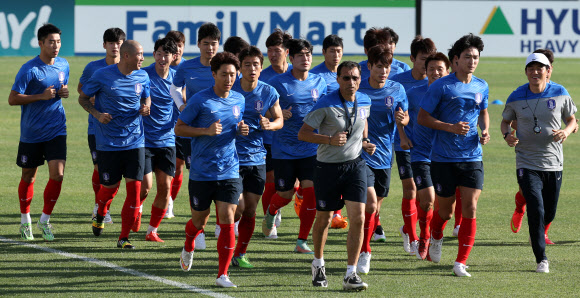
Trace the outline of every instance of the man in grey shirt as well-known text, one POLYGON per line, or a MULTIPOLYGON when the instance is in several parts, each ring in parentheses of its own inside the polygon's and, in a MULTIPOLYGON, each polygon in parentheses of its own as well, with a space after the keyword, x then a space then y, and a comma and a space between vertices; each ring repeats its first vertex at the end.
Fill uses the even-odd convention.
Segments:
POLYGON ((527 203, 530 238, 537 265, 536 272, 549 273, 549 265, 545 252, 545 225, 551 223, 555 216, 562 181, 563 159, 562 144, 576 127, 575 113, 577 109, 568 92, 563 86, 548 81, 548 75, 551 70, 549 60, 544 54, 533 53, 526 59, 525 73, 528 79, 529 83, 522 85, 509 96, 502 116, 501 129, 505 140, 510 147, 515 147, 516 157, 517 179, 527 203), (517 131, 511 131, 510 122, 517 120, 517 131), (566 122, 566 127, 561 129, 561 120, 566 122))
POLYGON ((349 60, 340 64, 337 70, 339 89, 321 98, 304 119, 304 123, 298 134, 298 140, 319 144, 317 151, 317 162, 314 174, 314 186, 317 206, 317 214, 312 235, 315 249, 314 258, 312 265, 313 286, 327 287, 328 283, 325 274, 323 252, 331 219, 334 211, 340 210, 345 205, 351 219, 347 241, 347 251, 348 257, 347 272, 343 281, 343 290, 364 290, 369 286, 362 281, 356 272, 356 267, 362 242, 365 204, 368 173, 365 162, 360 156, 363 149, 370 154, 374 153, 375 147, 366 137, 366 119, 370 112, 371 100, 367 95, 357 92, 361 80, 360 75, 360 66, 356 63, 349 60))

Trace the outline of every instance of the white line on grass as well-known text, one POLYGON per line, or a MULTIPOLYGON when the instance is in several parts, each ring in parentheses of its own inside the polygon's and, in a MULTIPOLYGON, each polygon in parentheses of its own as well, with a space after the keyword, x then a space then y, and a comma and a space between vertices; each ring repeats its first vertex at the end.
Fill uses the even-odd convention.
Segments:
POLYGON ((67 258, 76 259, 112 269, 121 272, 151 280, 197 293, 213 297, 222 298, 231 298, 231 296, 214 292, 171 280, 141 272, 131 269, 122 267, 109 262, 99 260, 94 258, 90 258, 79 255, 68 253, 60 250, 44 247, 38 245, 16 241, 11 239, 0 236, 0 241, 2 242, 14 244, 32 248, 44 251, 50 253, 58 254, 67 258))

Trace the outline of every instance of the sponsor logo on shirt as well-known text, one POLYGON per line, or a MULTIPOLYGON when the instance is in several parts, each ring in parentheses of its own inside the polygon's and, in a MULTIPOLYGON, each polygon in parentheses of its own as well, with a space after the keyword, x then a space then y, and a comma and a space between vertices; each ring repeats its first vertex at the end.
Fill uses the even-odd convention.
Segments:
POLYGON ((482 93, 476 93, 475 96, 475 101, 478 106, 482 101, 483 97, 482 93))
POLYGON ((390 110, 393 106, 394 102, 394 98, 391 96, 387 96, 385 99, 385 104, 390 110))
POLYGON ((264 106, 264 102, 261 100, 259 100, 255 102, 254 107, 257 112, 261 112, 262 111, 264 106))
POLYGON ((236 105, 237 106, 233 106, 232 109, 233 114, 237 119, 240 115, 240 107, 236 105))
POLYGON ((65 78, 65 73, 63 72, 59 72, 59 80, 60 84, 64 84, 65 78))
POLYGON ((556 105, 556 103, 554 99, 549 99, 547 102, 547 107, 550 111, 551 110, 555 109, 556 105))
POLYGON ((135 84, 135 91, 136 95, 140 95, 142 91, 142 85, 140 83, 136 83, 138 84, 135 84))
POLYGON ((317 89, 311 89, 311 94, 314 101, 316 102, 319 97, 319 93, 317 89))

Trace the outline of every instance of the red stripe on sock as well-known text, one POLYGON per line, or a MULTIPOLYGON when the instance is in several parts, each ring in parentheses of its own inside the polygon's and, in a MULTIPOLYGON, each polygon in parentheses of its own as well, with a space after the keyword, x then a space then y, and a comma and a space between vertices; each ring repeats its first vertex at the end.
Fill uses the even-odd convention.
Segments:
POLYGON ((459 229, 458 240, 458 244, 459 246, 456 261, 465 265, 473 246, 477 228, 476 225, 476 218, 463 218, 462 221, 461 228, 459 229))
POLYGON ((44 191, 44 200, 43 213, 48 215, 52 215, 51 214, 58 199, 60 194, 62 185, 62 181, 57 181, 50 178, 47 183, 46 187, 44 191))
POLYGON ((303 202, 301 206, 300 213, 300 226, 298 238, 303 240, 307 239, 313 225, 316 215, 316 201, 314 187, 302 188, 303 196, 303 202))
POLYGON ((151 216, 149 225, 155 228, 158 228, 166 212, 166 209, 163 209, 153 206, 151 208, 151 216))
POLYGON ((93 190, 95 194, 95 203, 98 204, 98 193, 101 187, 99 175, 98 171, 95 168, 92 175, 92 184, 93 190))
POLYGON ((234 253, 235 239, 234 228, 234 224, 220 224, 221 230, 217 243, 218 258, 219 262, 218 278, 222 275, 228 275, 227 273, 230 263, 232 257, 234 253))
POLYGON ((127 195, 123 207, 121 214, 122 221, 121 226, 121 233, 118 239, 128 238, 131 229, 137 217, 139 212, 139 208, 141 204, 139 198, 141 186, 141 181, 132 181, 126 183, 126 187, 127 195))
POLYGON ((364 232, 363 237, 363 241, 361 249, 361 253, 366 252, 370 253, 371 252, 370 241, 372 237, 376 220, 375 213, 369 213, 365 212, 364 232))
POLYGON ((407 199, 403 198, 401 208, 404 221, 404 232, 409 235, 409 241, 414 241, 418 239, 416 232, 417 214, 416 203, 416 199, 407 199))
POLYGON ((18 189, 18 193, 20 205, 20 210, 22 214, 30 213, 30 206, 31 202, 34 192, 34 182, 30 183, 28 183, 21 179, 18 189))
POLYGON ((443 220, 440 216, 438 210, 436 212, 435 210, 431 221, 431 235, 435 240, 439 240, 443 238, 443 230, 444 230, 447 223, 447 220, 443 220))
POLYGON ((118 187, 112 188, 101 187, 97 196, 98 196, 98 214, 104 217, 109 209, 110 205, 118 190, 118 187))
POLYGON ((276 192, 274 183, 266 183, 265 186, 264 192, 262 196, 262 204, 264 216, 266 213, 266 211, 271 202, 271 200, 273 196, 276 192))
POLYGON ((255 227, 255 216, 251 217, 242 216, 239 223, 238 228, 239 234, 236 247, 234 252, 234 256, 238 256, 241 254, 245 254, 249 243, 252 237, 255 227))
POLYGON ((462 221, 462 203, 461 196, 459 188, 457 188, 456 191, 456 203, 455 207, 454 216, 455 222, 454 227, 461 225, 462 221))
POLYGON ((272 197, 269 206, 269 213, 273 215, 277 213, 277 210, 289 204, 292 200, 290 199, 286 199, 282 197, 277 193, 275 193, 272 197))
POLYGON ((431 235, 430 230, 429 231, 430 227, 431 220, 433 216, 433 211, 434 210, 430 209, 427 211, 425 211, 420 208, 417 209, 418 214, 418 218, 420 229, 420 238, 425 239, 429 239, 430 235, 431 235))
POLYGON ((193 224, 191 218, 186 224, 185 229, 186 241, 185 239, 184 247, 187 252, 191 252, 194 250, 195 246, 195 238, 204 230, 198 230, 193 224))
POLYGON ((180 174, 180 175, 173 178, 171 184, 171 191, 170 189, 172 199, 175 200, 179 192, 182 185, 183 179, 183 174, 180 174))

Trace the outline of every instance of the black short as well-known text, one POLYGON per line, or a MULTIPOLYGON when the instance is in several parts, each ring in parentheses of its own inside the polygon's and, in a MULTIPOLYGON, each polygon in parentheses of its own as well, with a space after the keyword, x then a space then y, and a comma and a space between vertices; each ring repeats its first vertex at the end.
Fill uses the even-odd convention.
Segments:
POLYGON ((296 179, 300 181, 307 180, 313 181, 313 174, 316 163, 316 156, 299 159, 273 159, 276 190, 279 191, 287 191, 293 189, 296 179))
POLYGON ((59 160, 66 160, 67 152, 66 135, 61 135, 45 142, 31 143, 20 142, 19 144, 16 164, 22 168, 35 168, 44 164, 44 161, 59 160))
POLYGON ((410 152, 402 151, 395 151, 395 155, 399 174, 399 176, 401 180, 408 179, 413 177, 413 173, 411 163, 411 156, 410 152))
POLYGON ((145 158, 145 148, 137 148, 133 149, 120 151, 99 151, 97 157, 98 157, 97 162, 98 165, 101 184, 109 186, 110 185, 114 185, 122 179, 122 177, 143 181, 145 158))
POLYGON ((431 174, 431 162, 412 162, 411 164, 412 168, 414 181, 418 191, 420 190, 434 186, 433 185, 431 174))
POLYGON ((391 168, 385 169, 374 169, 368 166, 367 167, 368 171, 370 171, 370 174, 368 182, 368 187, 374 187, 377 197, 383 197, 381 198, 387 197, 389 192, 390 187, 391 173, 391 168))
POLYGON ((162 171, 168 175, 173 177, 175 176, 176 162, 176 147, 171 147, 153 148, 145 147, 145 157, 144 174, 152 173, 154 169, 158 169, 162 171))
POLYGON ((190 170, 191 162, 191 139, 179 137, 176 136, 175 142, 176 146, 176 158, 180 159, 185 161, 186 168, 190 170))
POLYGON ((96 165, 97 163, 97 155, 96 142, 96 138, 94 134, 89 134, 88 137, 88 144, 91 155, 93 165, 96 165))
POLYGON ((238 205, 239 197, 242 191, 242 185, 239 178, 230 179, 215 181, 199 181, 189 180, 188 188, 191 208, 197 211, 204 211, 211 207, 211 202, 215 200, 232 204, 238 205))
POLYGON ((314 173, 314 188, 317 205, 316 206, 317 210, 322 211, 337 211, 343 208, 345 200, 366 203, 367 195, 367 178, 368 174, 365 161, 361 157, 344 163, 329 163, 317 162, 314 173))
POLYGON ((246 166, 241 166, 240 164, 239 169, 240 180, 242 181, 243 191, 251 192, 258 195, 262 195, 264 190, 266 175, 266 165, 246 166))
POLYGON ((482 160, 475 162, 432 162, 431 165, 432 178, 436 194, 441 197, 450 197, 455 195, 456 189, 459 186, 477 189, 483 189, 484 175, 484 169, 482 160))
POLYGON ((264 144, 264 148, 266 149, 266 172, 269 172, 274 170, 274 166, 272 160, 271 148, 271 144, 264 144))

